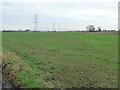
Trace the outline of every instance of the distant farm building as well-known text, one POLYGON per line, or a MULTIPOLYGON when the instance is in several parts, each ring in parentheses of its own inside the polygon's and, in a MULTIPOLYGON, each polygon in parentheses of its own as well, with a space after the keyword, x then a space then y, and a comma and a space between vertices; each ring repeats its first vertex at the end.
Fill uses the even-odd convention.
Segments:
POLYGON ((86 27, 87 31, 92 32, 96 31, 95 30, 94 26, 92 25, 90 25, 86 27))

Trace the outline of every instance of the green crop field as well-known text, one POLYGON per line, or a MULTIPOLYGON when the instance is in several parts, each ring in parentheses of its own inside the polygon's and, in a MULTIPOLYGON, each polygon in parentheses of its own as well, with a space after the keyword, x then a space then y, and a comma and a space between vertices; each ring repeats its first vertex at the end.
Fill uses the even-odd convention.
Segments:
POLYGON ((92 87, 113 88, 117 88, 118 86, 118 75, 117 77, 118 71, 118 38, 117 33, 107 33, 103 32, 99 33, 93 33, 71 32, 3 32, 2 36, 3 44, 3 68, 4 72, 10 81, 11 80, 14 84, 14 85, 19 87, 40 88, 68 88, 75 87, 79 88, 84 87, 88 88, 92 87))

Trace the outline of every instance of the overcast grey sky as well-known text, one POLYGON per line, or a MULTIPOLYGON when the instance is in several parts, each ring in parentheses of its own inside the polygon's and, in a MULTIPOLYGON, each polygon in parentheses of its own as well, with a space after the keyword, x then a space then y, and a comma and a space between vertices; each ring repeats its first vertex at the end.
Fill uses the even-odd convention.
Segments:
POLYGON ((34 29, 34 15, 36 14, 38 15, 39 29, 42 30, 52 30, 52 24, 55 23, 56 29, 59 30, 71 30, 82 29, 86 29, 86 26, 90 24, 94 25, 96 27, 100 26, 103 29, 117 29, 118 27, 118 1, 120 0, 22 0, 22 2, 18 2, 17 0, 2 0, 1 3, 0 7, 2 11, 2 25, 3 29, 34 29))

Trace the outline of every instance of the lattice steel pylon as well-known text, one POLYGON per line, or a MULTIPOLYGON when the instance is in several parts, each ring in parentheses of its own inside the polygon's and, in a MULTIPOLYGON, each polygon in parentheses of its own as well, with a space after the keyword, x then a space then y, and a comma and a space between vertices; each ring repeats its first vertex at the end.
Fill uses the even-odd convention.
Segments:
POLYGON ((34 17, 34 31, 38 31, 38 16, 36 14, 34 17))
POLYGON ((56 31, 56 26, 54 22, 53 25, 53 31, 56 31))

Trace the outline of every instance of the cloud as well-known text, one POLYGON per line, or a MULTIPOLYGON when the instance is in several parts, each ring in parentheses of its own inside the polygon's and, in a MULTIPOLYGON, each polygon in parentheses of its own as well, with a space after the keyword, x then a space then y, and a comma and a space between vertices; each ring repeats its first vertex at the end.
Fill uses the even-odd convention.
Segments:
MULTIPOLYGON (((50 24, 54 22, 55 22, 60 25, 61 24, 67 24, 69 28, 70 25, 75 23, 77 28, 79 24, 84 26, 92 23, 96 25, 100 25, 101 22, 103 27, 105 25, 106 27, 103 28, 115 28, 116 30, 118 16, 117 5, 118 0, 80 0, 39 0, 39 3, 38 0, 29 0, 29 3, 28 0, 24 0, 24 2, 19 2, 16 0, 4 0, 4 2, 2 2, 2 7, 3 23, 7 25, 9 24, 13 24, 15 27, 15 24, 31 24, 31 26, 34 22, 34 14, 37 14, 39 17, 39 23, 42 24, 50 24), (112 21, 112 23, 109 22, 112 21), (107 26, 106 24, 107 22, 107 26)), ((75 25, 73 26, 74 27, 75 25)))

